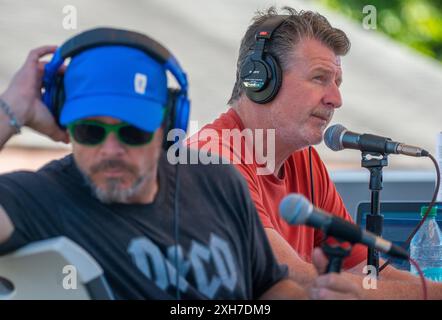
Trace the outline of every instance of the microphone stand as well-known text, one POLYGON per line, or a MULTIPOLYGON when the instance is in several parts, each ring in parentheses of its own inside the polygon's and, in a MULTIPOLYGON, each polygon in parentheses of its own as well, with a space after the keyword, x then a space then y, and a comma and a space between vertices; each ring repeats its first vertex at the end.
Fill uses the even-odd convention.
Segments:
MULTIPOLYGON (((328 263, 326 273, 337 272, 335 273, 340 273, 343 261, 344 257, 345 258, 351 253, 352 247, 345 248, 339 245, 332 245, 328 244, 324 241, 321 247, 324 253, 328 259, 328 263)), ((335 239, 339 242, 344 242, 337 239, 335 239)))
MULTIPOLYGON (((386 154, 374 152, 362 152, 362 157, 361 166, 369 170, 370 172, 370 177, 369 188, 371 191, 371 214, 367 215, 366 220, 366 230, 371 232, 379 236, 382 236, 383 226, 383 217, 380 212, 380 192, 383 187, 383 183, 382 168, 388 165, 388 155, 386 154)), ((367 260, 367 264, 375 267, 376 271, 376 277, 379 273, 379 252, 372 248, 368 248, 367 260)))

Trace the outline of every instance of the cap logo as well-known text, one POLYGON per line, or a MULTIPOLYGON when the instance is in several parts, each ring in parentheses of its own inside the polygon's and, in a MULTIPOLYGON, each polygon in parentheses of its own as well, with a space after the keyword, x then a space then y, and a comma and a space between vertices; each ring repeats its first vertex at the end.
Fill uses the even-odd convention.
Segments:
POLYGON ((141 73, 137 73, 135 74, 134 83, 134 89, 136 93, 141 94, 145 94, 147 83, 147 75, 141 73))

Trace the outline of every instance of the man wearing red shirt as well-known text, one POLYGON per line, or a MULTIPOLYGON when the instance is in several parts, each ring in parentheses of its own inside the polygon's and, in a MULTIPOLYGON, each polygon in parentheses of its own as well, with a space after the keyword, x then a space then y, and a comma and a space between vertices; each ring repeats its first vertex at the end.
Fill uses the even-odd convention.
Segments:
POLYGON ((307 197, 314 205, 346 220, 352 221, 316 150, 311 146, 320 143, 325 129, 331 120, 334 111, 343 104, 339 90, 342 80, 341 57, 350 50, 350 42, 344 32, 331 26, 326 18, 317 13, 284 8, 288 15, 280 16, 273 7, 266 12, 257 14, 241 42, 237 67, 236 81, 229 103, 231 108, 212 123, 206 126, 188 140, 188 145, 201 151, 219 153, 237 168, 246 180, 259 215, 274 252, 280 262, 288 265, 291 277, 303 286, 317 288, 312 294, 313 298, 331 297, 338 298, 417 298, 420 294, 417 279, 409 274, 389 266, 382 272, 382 276, 391 280, 407 280, 410 286, 398 291, 394 281, 386 281, 379 287, 383 290, 363 290, 362 272, 367 254, 365 246, 355 245, 350 255, 344 262, 344 268, 357 274, 344 273, 342 277, 348 280, 344 289, 327 286, 315 280, 317 272, 312 264, 313 249, 323 242, 323 233, 306 226, 289 226, 279 214, 279 204, 283 197, 290 193, 300 193, 307 197), (332 291, 337 294, 327 295, 332 291))

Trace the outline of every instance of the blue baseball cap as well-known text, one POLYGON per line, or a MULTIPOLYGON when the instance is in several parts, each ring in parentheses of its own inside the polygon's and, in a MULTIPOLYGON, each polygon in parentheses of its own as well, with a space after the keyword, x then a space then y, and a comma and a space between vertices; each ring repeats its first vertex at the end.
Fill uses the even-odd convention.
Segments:
POLYGON ((123 46, 102 46, 87 50, 73 57, 65 73, 64 80, 66 99, 60 117, 60 124, 64 126, 78 120, 90 117, 109 116, 128 123, 146 131, 155 132, 162 124, 168 94, 166 68, 162 64, 139 49, 123 46))

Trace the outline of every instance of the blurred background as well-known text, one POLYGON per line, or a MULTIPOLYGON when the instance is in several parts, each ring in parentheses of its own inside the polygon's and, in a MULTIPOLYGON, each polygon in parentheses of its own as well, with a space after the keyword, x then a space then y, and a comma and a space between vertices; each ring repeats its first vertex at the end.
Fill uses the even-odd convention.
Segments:
MULTIPOLYGON (((442 129, 442 2, 438 0, 368 0, 364 1, 322 0, 313 1, 293 0, 224 0, 220 1, 202 0, 129 0, 95 0, 39 0, 0 0, 0 30, 2 35, 0 43, 0 93, 5 90, 11 77, 20 66, 31 49, 44 44, 61 44, 68 38, 84 30, 99 26, 121 27, 145 33, 161 42, 177 56, 189 76, 192 105, 191 120, 199 123, 190 125, 191 134, 226 110, 234 80, 237 54, 241 38, 256 10, 264 9, 271 5, 318 11, 327 17, 333 25, 345 31, 352 42, 352 50, 343 60, 343 107, 336 112, 333 123, 341 123, 352 131, 372 133, 422 147, 435 154, 437 136, 442 129), (73 7, 76 14, 76 29, 64 29, 63 21, 73 7)), ((386 184, 382 199, 430 200, 434 185, 434 168, 430 160, 391 155, 384 175, 386 184)), ((70 152, 69 146, 54 142, 29 130, 24 130, 23 134, 13 137, 0 154, 0 173, 23 169, 34 170, 50 160, 58 158, 70 152)), ((318 149, 351 211, 359 200, 368 199, 368 173, 360 168, 360 152, 350 151, 332 152, 321 143, 318 149)))

